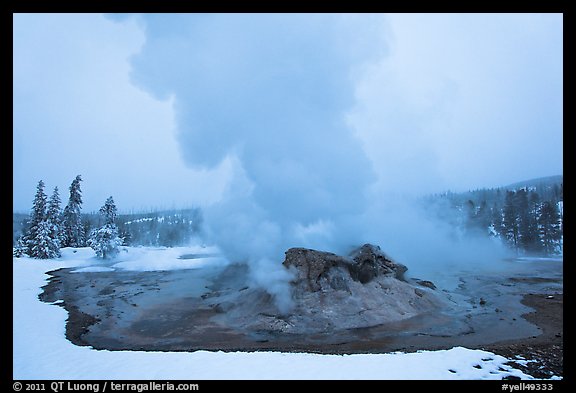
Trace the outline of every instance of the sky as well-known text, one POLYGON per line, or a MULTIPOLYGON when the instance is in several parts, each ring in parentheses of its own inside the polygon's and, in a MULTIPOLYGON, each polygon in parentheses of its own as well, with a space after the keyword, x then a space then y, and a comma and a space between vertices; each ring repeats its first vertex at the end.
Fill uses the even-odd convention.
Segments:
MULTIPOLYGON (((83 175, 83 212, 96 211, 111 194, 122 212, 178 207, 219 206, 213 215, 223 226, 249 219, 236 213, 258 218, 261 231, 282 233, 283 224, 300 225, 300 236, 334 224, 325 217, 360 215, 368 201, 386 193, 415 194, 499 186, 526 179, 563 173, 563 20, 561 14, 367 14, 356 15, 250 14, 185 15, 15 14, 13 27, 13 210, 29 213, 38 180, 44 180, 48 195, 56 185, 65 204, 69 185, 77 174, 83 175)), ((236 230, 255 229, 250 222, 236 230)))

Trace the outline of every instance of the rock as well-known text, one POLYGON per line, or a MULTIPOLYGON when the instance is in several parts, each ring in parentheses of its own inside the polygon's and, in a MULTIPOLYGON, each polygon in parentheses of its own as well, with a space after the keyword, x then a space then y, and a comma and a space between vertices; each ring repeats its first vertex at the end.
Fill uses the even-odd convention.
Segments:
POLYGON ((377 246, 366 244, 355 249, 348 255, 342 256, 327 252, 303 248, 292 248, 286 251, 283 266, 293 273, 289 284, 293 307, 288 311, 280 312, 274 302, 274 296, 266 293, 264 289, 256 287, 235 292, 223 291, 217 298, 205 300, 224 308, 225 300, 235 303, 213 319, 227 326, 234 326, 248 332, 304 334, 322 334, 342 329, 352 329, 379 325, 410 318, 423 313, 429 313, 445 305, 436 293, 406 281, 403 276, 407 270, 406 266, 392 261, 377 246))
POLYGON ((400 280, 404 280, 404 274, 407 270, 406 266, 394 262, 385 255, 381 250, 379 246, 369 244, 368 243, 353 251, 350 255, 354 263, 349 266, 351 277, 364 284, 379 276, 392 276, 400 280))
POLYGON ((335 275, 329 279, 330 287, 335 290, 340 290, 349 292, 350 290, 345 278, 340 275, 335 275))
POLYGON ((430 281, 418 279, 416 278, 411 279, 417 284, 421 286, 429 288, 435 290, 437 289, 434 283, 430 281))
MULTIPOLYGON (((406 266, 392 261, 381 251, 380 247, 369 244, 365 244, 351 252, 348 258, 331 253, 303 248, 292 248, 287 251, 283 265, 288 268, 294 267, 296 274, 295 282, 305 281, 311 291, 319 291, 321 287, 319 282, 321 277, 326 276, 331 269, 339 267, 346 268, 351 278, 363 284, 368 283, 378 276, 391 277, 404 281, 404 274, 407 270, 406 266)), ((340 276, 331 280, 333 289, 345 289, 346 287, 343 283, 344 278, 340 276)))
POLYGON ((296 276, 294 282, 303 282, 307 283, 309 290, 314 292, 320 290, 319 279, 321 275, 325 274, 332 268, 338 266, 342 266, 346 264, 346 260, 342 257, 332 253, 303 248, 292 248, 285 252, 286 257, 283 265, 287 268, 295 267, 296 276))

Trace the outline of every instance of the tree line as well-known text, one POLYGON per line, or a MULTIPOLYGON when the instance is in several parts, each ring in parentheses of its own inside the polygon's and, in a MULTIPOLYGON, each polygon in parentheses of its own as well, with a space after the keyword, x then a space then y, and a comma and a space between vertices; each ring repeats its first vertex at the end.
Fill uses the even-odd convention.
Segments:
POLYGON ((116 255, 123 240, 120 236, 115 222, 117 215, 117 208, 111 195, 99 210, 104 225, 88 232, 86 224, 82 219, 81 211, 82 207, 82 194, 80 184, 82 178, 79 174, 72 182, 69 188, 69 201, 62 211, 60 207, 61 201, 57 187, 55 187, 49 200, 44 190, 46 186, 42 180, 38 182, 31 212, 23 233, 17 241, 13 253, 16 258, 25 255, 33 258, 42 259, 56 258, 61 256, 60 249, 66 247, 84 247, 88 246, 94 249, 99 258, 109 258, 116 255))
MULTIPOLYGON (((113 199, 108 200, 98 213, 82 213, 82 205, 81 176, 77 176, 71 184, 69 200, 62 212, 60 208, 61 202, 57 186, 49 200, 44 191, 45 187, 43 180, 39 182, 30 215, 24 218, 19 214, 14 214, 13 243, 15 256, 26 255, 37 258, 54 258, 60 256, 60 249, 66 247, 96 247, 103 244, 109 244, 114 250, 113 244, 125 246, 164 246, 171 247, 188 244, 201 231, 202 217, 200 208, 178 209, 140 213, 118 214, 113 199)), ((98 255, 108 257, 114 255, 105 249, 96 250, 98 255)))
POLYGON ((189 244, 196 235, 201 231, 202 219, 201 210, 197 208, 191 208, 189 209, 178 209, 136 214, 126 214, 118 216, 117 223, 119 229, 120 235, 124 240, 124 245, 135 246, 162 246, 171 247, 189 244))
POLYGON ((435 216, 448 222, 466 235, 483 236, 491 236, 499 239, 519 254, 536 255, 550 255, 563 254, 563 183, 543 183, 537 185, 520 187, 512 189, 499 188, 495 189, 483 189, 461 193, 446 193, 429 196, 424 200, 428 210, 434 212, 435 216), (429 206, 436 206, 432 210, 429 206))

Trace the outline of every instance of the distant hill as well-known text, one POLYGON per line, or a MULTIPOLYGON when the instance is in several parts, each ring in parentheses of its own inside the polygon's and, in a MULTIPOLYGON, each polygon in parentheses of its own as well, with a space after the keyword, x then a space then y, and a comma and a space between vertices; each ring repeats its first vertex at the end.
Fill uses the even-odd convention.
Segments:
POLYGON ((563 184, 563 175, 554 175, 556 176, 551 176, 532 179, 514 183, 506 186, 500 187, 502 188, 512 190, 516 190, 522 188, 529 188, 538 187, 536 188, 552 187, 558 184, 563 184))

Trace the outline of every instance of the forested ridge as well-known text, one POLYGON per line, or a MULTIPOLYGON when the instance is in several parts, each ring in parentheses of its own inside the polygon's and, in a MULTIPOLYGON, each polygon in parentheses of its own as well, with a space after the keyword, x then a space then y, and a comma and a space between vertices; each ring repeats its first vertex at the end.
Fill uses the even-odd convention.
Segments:
MULTIPOLYGON (((449 191, 425 196, 419 199, 420 207, 428 216, 446 223, 461 236, 483 236, 498 239, 521 255, 558 255, 563 253, 563 176, 553 176, 515 183, 504 187, 485 188, 456 193, 449 191)), ((42 244, 42 249, 46 251, 44 257, 57 255, 59 247, 75 246, 80 247, 87 246, 91 235, 105 224, 105 217, 101 213, 81 213, 82 203, 78 178, 71 184, 68 205, 60 211, 60 198, 56 187, 50 199, 43 193, 44 184, 40 181, 30 214, 13 213, 13 247, 32 251, 32 239, 42 244)), ((113 221, 122 244, 128 246, 165 246, 169 247, 185 245, 194 237, 199 236, 202 228, 202 212, 200 208, 190 208, 134 213, 115 214, 113 221)))
POLYGON ((432 216, 448 223, 465 236, 488 236, 498 238, 519 254, 534 255, 557 255, 563 253, 563 176, 553 176, 516 183, 503 187, 478 189, 460 193, 448 192, 430 195, 421 199, 422 207, 432 216))

